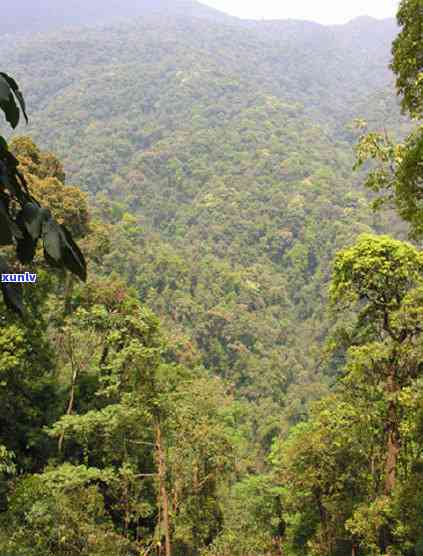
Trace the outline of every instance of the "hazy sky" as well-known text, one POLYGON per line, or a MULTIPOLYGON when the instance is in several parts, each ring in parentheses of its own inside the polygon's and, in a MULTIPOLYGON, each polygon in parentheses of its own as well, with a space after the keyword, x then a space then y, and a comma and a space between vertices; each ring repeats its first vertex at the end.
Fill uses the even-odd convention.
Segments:
POLYGON ((400 0, 199 0, 203 3, 207 4, 229 14, 244 18, 261 19, 285 19, 289 18, 309 20, 326 24, 343 23, 361 15, 367 15, 380 18, 394 17, 400 0))

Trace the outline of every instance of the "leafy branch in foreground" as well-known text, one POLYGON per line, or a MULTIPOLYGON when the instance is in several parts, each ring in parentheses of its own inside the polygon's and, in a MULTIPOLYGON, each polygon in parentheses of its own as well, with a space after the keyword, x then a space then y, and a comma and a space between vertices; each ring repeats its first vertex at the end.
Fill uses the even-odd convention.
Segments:
MULTIPOLYGON (((85 282, 87 276, 86 263, 82 253, 66 227, 55 220, 49 209, 44 208, 31 194, 24 176, 18 169, 19 162, 11 152, 4 137, 0 136, 0 246, 16 246, 16 256, 20 264, 30 264, 34 260, 38 240, 42 239, 45 259, 50 266, 68 270, 85 282)), ((13 130, 18 125, 21 111, 28 122, 24 98, 15 80, 4 73, 0 73, 0 107, 13 130)), ((1 286, 4 299, 7 307, 23 315, 23 294, 21 284, 1 282, 1 286)), ((0 273, 10 274, 10 267, 6 260, 0 257, 0 273)))
POLYGON ((393 58, 391 68, 397 76, 396 85, 398 93, 403 96, 402 107, 404 112, 409 112, 412 118, 419 119, 423 118, 423 43, 422 39, 423 19, 423 5, 421 0, 402 0, 397 16, 398 23, 402 27, 402 31, 394 42, 392 50, 393 58))
POLYGON ((387 133, 370 133, 361 137, 357 149, 357 158, 356 169, 369 159, 374 161, 376 165, 369 173, 364 184, 378 195, 372 206, 377 209, 383 206, 390 206, 396 209, 399 215, 411 225, 410 236, 414 238, 423 237, 423 126, 419 126, 406 139, 404 143, 396 144, 388 137, 387 133))
MULTIPOLYGON (((377 167, 370 172, 365 184, 375 192, 381 194, 374 205, 376 209, 387 203, 395 208, 403 219, 410 224, 410 237, 415 238, 423 237, 423 126, 420 122, 402 144, 395 144, 386 133, 371 133, 361 137, 357 149, 357 162, 356 167, 360 167, 365 161, 371 159, 377 163, 377 167)), ((396 85, 398 94, 402 96, 402 111, 408 113, 412 120, 421 121, 423 117, 423 43, 422 39, 423 17, 423 8, 421 0, 402 0, 397 18, 402 30, 393 44, 393 59, 391 66, 397 77, 396 85)))

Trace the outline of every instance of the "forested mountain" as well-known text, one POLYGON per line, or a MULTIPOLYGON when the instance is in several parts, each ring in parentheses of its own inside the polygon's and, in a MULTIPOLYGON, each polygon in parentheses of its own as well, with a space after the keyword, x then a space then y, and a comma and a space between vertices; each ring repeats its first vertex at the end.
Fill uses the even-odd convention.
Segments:
MULTIPOLYGON (((143 115, 136 123, 161 114, 160 107, 174 91, 178 93, 177 104, 172 110, 173 116, 184 120, 187 110, 204 107, 208 101, 223 94, 222 103, 233 101, 234 92, 244 101, 245 93, 274 95, 283 100, 301 103, 310 114, 326 125, 336 122, 343 126, 357 115, 357 105, 385 87, 391 78, 388 67, 390 45, 396 31, 394 20, 379 21, 358 19, 344 26, 325 27, 317 24, 296 21, 251 23, 246 27, 243 21, 225 24, 189 17, 164 18, 157 15, 140 19, 138 23, 84 31, 83 37, 71 31, 2 43, 1 53, 23 77, 30 101, 38 108, 48 108, 50 117, 62 108, 60 103, 71 100, 75 107, 76 117, 83 106, 95 107, 89 122, 81 121, 82 126, 104 119, 108 102, 107 93, 112 88, 122 98, 123 116, 132 109, 143 115), (31 86, 34 76, 31 71, 38 72, 38 87, 31 86), (193 98, 193 91, 199 80, 203 88, 193 98), (58 63, 62 69, 59 76, 52 71, 58 63), (129 90, 126 80, 130 78, 133 86, 129 90)), ((385 119, 392 115, 386 110, 385 119)), ((118 102, 115 111, 122 106, 118 102)))
POLYGON ((383 226, 366 207, 366 198, 352 169, 354 158, 352 146, 357 136, 350 126, 354 117, 370 117, 371 122, 400 132, 402 124, 388 69, 390 45, 395 33, 395 22, 359 19, 344 26, 327 27, 295 21, 224 25, 188 17, 162 20, 154 17, 139 22, 100 29, 42 35, 0 47, 12 73, 20 78, 32 110, 29 134, 62 157, 69 181, 90 192, 118 220, 127 211, 141 228, 142 248, 134 247, 131 259, 118 246, 107 267, 122 270, 146 302, 165 319, 175 336, 188 336, 207 368, 233 381, 240 393, 265 404, 281 403, 298 382, 302 394, 293 394, 293 419, 305 411, 301 401, 320 394, 322 377, 315 374, 315 359, 326 331, 322 300, 334 253, 361 231, 383 226))
POLYGON ((22 33, 26 34, 45 31, 65 27, 71 27, 107 24, 117 20, 127 20, 135 18, 141 18, 155 14, 161 17, 188 16, 210 19, 216 21, 225 21, 234 19, 218 11, 194 0, 109 0, 105 2, 101 0, 17 0, 3 6, 0 24, 0 34, 22 33))
MULTIPOLYGON (((103 3, 94 14, 95 3, 69 4, 60 15, 46 2, 48 17, 39 25, 27 8, 28 31, 54 27, 52 32, 14 37, 0 43, 0 55, 24 91, 31 122, 25 130, 41 148, 25 137, 10 142, 35 195, 47 199, 49 207, 75 232, 89 261, 89 285, 62 284, 42 269, 37 319, 30 341, 38 348, 25 353, 19 325, 8 329, 8 341, 21 350, 17 359, 0 359, 11 393, 5 389, 4 407, 13 407, 13 395, 20 400, 15 412, 0 414, 7 431, 14 416, 23 422, 18 440, 6 435, 3 468, 14 474, 12 451, 22 463, 5 522, 0 524, 0 547, 15 556, 17 547, 31 548, 27 539, 36 533, 40 548, 27 554, 90 554, 169 554, 170 536, 175 555, 240 556, 280 554, 283 538, 289 555, 357 555, 358 539, 375 539, 366 527, 365 501, 377 493, 383 471, 380 414, 385 412, 376 370, 369 385, 363 378, 368 338, 379 350, 368 359, 382 365, 388 331, 398 353, 418 317, 409 308, 408 292, 418 281, 421 259, 413 247, 390 240, 361 239, 356 248, 335 256, 363 233, 389 233, 399 239, 407 238, 407 227, 392 210, 374 213, 370 204, 381 187, 364 188, 366 168, 354 171, 355 146, 362 131, 353 125, 353 119, 364 119, 388 141, 403 138, 412 128, 408 117, 401 115, 390 66, 392 42, 399 30, 395 21, 359 18, 339 27, 296 21, 244 22, 192 2, 137 2, 103 3), (388 308, 391 313, 383 320, 379 306, 356 317, 353 292, 363 286, 348 265, 353 257, 363 262, 360 277, 368 276, 384 255, 405 285, 388 308), (334 392, 349 370, 357 375, 357 393, 340 401, 334 392), (34 374, 28 399, 22 398, 12 370, 21 366, 34 374), (346 532, 352 501, 362 512, 346 532), (75 30, 58 29, 63 25, 108 24, 75 30), (56 517, 55 527, 43 524, 42 513, 56 517), (353 363, 346 353, 350 345, 361 358, 353 363), (111 23, 116 17, 140 16, 138 20, 111 23), (390 317, 394 327, 404 319, 404 329, 389 329, 390 317), (47 490, 39 508, 36 501, 43 488, 47 490), (370 431, 360 445, 360 434, 368 426, 370 431), (46 399, 51 399, 51 412, 43 411, 46 399), (63 533, 68 526, 76 539, 63 533)), ((409 420, 420 398, 407 389, 406 423, 411 452, 419 442, 409 420)), ((381 145, 382 160, 401 160, 401 151, 381 145)), ((398 535, 420 538, 408 521, 398 535)), ((361 146, 370 158, 379 152, 371 140, 361 146)), ((387 281, 384 263, 376 284, 387 281)), ((404 477, 414 476, 409 463, 404 463, 404 477)), ((1 20, 0 33, 13 31, 1 20)), ((365 290, 360 307, 372 296, 365 290)), ((420 352, 413 346, 413 365, 420 352)))

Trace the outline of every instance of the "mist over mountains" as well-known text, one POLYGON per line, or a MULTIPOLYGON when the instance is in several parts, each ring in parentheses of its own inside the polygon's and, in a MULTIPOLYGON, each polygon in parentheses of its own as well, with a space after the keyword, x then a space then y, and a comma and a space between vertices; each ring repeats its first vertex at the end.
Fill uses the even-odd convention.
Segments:
MULTIPOLYGON (((202 18, 221 23, 236 23, 241 25, 254 27, 258 24, 269 29, 278 24, 274 21, 259 22, 238 19, 195 0, 109 0, 105 2, 98 0, 17 0, 13 2, 9 2, 2 6, 2 15, 0 23, 0 33, 24 33, 41 32, 69 27, 100 25, 108 24, 121 20, 132 20, 136 18, 143 18, 154 15, 162 17, 189 17, 202 18)), ((347 25, 361 29, 366 26, 372 27, 376 20, 369 17, 358 17, 347 25)))
POLYGON ((99 0, 17 0, 13 2, 8 2, 2 9, 2 15, 0 23, 0 33, 31 32, 38 32, 66 27, 102 24, 106 24, 121 19, 130 19, 157 14, 163 17, 174 16, 191 16, 219 21, 231 21, 233 18, 193 0, 110 0, 106 2, 99 0))

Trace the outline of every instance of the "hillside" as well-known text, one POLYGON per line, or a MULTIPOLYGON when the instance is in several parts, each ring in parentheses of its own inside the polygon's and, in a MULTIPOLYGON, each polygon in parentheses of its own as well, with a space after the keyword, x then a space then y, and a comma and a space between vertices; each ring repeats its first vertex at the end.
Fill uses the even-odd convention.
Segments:
POLYGON ((372 124, 399 133, 407 124, 400 116, 388 67, 395 24, 390 20, 358 19, 346 25, 330 27, 295 21, 218 23, 197 17, 159 17, 155 14, 138 21, 75 33, 64 31, 17 39, 13 46, 2 44, 0 52, 25 91, 32 124, 26 130, 39 144, 56 152, 64 160, 68 181, 90 192, 105 217, 113 222, 132 220, 139 226, 137 239, 123 247, 117 238, 114 254, 104 261, 106 269, 124 273, 144 301, 163 317, 179 358, 190 357, 191 350, 208 370, 233 382, 239 395, 257 404, 261 431, 258 436, 267 446, 275 433, 304 415, 307 401, 321 395, 337 370, 318 355, 331 324, 325 314, 325 294, 334 253, 362 231, 387 229, 387 224, 367 207, 367 197, 360 187, 360 176, 352 173, 356 135, 350 125, 354 117, 369 117, 372 124), (286 408, 282 423, 272 418, 276 406, 286 408))
POLYGON ((191 16, 218 21, 224 21, 233 19, 218 11, 193 0, 111 0, 105 2, 98 0, 70 0, 62 3, 55 0, 17 0, 3 6, 0 23, 0 33, 27 33, 42 32, 59 28, 108 24, 117 20, 140 18, 156 14, 161 17, 184 16, 191 16))
MULTIPOLYGON (((400 34, 393 21, 360 17, 346 24, 328 27, 303 21, 245 21, 226 17, 195 2, 126 2, 119 4, 69 2, 60 15, 51 4, 41 23, 30 9, 27 33, 8 34, 0 44, 0 54, 25 95, 31 124, 10 135, 0 130, 0 233, 2 278, 0 301, 0 550, 1 556, 358 556, 417 556, 423 553, 423 283, 422 224, 423 83, 420 78, 423 57, 421 0, 402 0, 397 17, 400 34), (36 277, 36 284, 23 286, 15 274, 26 270, 36 277)), ((0 74, 0 114, 13 126, 17 117, 12 91, 26 111, 14 81, 0 74)))

